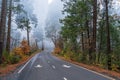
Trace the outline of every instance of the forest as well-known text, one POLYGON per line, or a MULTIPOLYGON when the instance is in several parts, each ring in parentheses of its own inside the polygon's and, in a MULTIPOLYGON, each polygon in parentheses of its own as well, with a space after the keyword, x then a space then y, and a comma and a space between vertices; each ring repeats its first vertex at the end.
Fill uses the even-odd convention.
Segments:
POLYGON ((26 5, 23 0, 0 0, 0 5, 1 3, 0 8, 0 62, 1 66, 4 66, 8 64, 13 64, 18 63, 21 59, 26 58, 26 56, 31 54, 33 52, 38 49, 37 40, 34 39, 31 43, 30 36, 30 34, 31 30, 37 26, 37 19, 35 15, 34 16, 33 12, 30 7, 26 6, 26 5), (27 33, 23 33, 24 37, 22 39, 21 35, 22 36, 21 34, 23 30, 25 32, 27 33), (28 11, 30 11, 31 9, 31 12, 28 11), (26 35, 26 39, 25 37, 26 35))
POLYGON ((56 47, 54 52, 68 59, 82 63, 98 66, 105 69, 116 71, 120 72, 120 16, 119 11, 118 13, 120 7, 118 8, 116 8, 115 4, 119 4, 118 5, 120 4, 114 0, 62 0, 64 5, 62 13, 66 16, 62 19, 60 19, 60 21, 62 25, 59 37, 56 39, 56 43, 55 45, 56 47))

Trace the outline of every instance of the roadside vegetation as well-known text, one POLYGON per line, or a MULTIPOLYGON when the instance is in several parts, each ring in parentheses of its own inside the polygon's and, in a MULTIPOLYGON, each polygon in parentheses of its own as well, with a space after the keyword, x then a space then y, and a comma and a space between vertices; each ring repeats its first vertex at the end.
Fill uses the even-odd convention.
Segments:
POLYGON ((10 53, 9 55, 5 50, 3 53, 2 60, 2 64, 0 64, 0 76, 5 75, 13 71, 18 67, 23 64, 27 61, 33 56, 37 53, 41 51, 41 50, 37 48, 39 47, 36 47, 35 43, 32 47, 28 46, 27 40, 23 40, 20 44, 21 45, 13 49, 10 53))
POLYGON ((27 61, 31 56, 35 54, 36 51, 39 51, 37 40, 32 36, 30 36, 30 33, 32 29, 36 28, 37 24, 37 19, 30 7, 25 5, 24 2, 24 0, 0 0, 0 75, 4 73, 7 73, 13 70, 20 65, 23 65, 19 63, 22 63, 27 61), (23 35, 22 33, 24 33, 24 37, 23 35), (32 41, 31 39, 32 37, 32 41))
POLYGON ((55 45, 55 48, 54 53, 58 54, 70 60, 75 61, 93 66, 97 66, 105 69, 108 70, 119 72, 120 72, 120 29, 120 19, 119 15, 115 9, 114 0, 99 0, 101 1, 95 0, 62 0, 64 4, 64 7, 63 14, 65 14, 65 17, 59 21, 62 23, 62 29, 61 29, 59 37, 57 37, 55 45))
POLYGON ((33 53, 37 51, 38 49, 35 45, 32 47, 29 46, 27 40, 23 40, 20 45, 20 46, 13 49, 10 53, 9 55, 5 50, 3 53, 2 62, 1 66, 4 67, 10 64, 15 64, 22 60, 22 61, 26 60, 26 58, 30 57, 33 53))

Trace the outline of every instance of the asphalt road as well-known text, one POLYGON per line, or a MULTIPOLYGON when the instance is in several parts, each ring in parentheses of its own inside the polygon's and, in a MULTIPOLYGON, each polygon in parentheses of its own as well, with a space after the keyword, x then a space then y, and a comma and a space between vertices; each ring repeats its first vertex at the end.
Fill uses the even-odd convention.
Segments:
POLYGON ((78 66, 62 60, 58 58, 57 58, 50 53, 50 52, 46 50, 47 51, 44 51, 40 53, 35 56, 24 65, 17 70, 14 74, 14 79, 10 79, 10 78, 7 80, 116 80, 112 78, 95 72, 90 70, 84 69, 86 68, 80 67, 78 66))

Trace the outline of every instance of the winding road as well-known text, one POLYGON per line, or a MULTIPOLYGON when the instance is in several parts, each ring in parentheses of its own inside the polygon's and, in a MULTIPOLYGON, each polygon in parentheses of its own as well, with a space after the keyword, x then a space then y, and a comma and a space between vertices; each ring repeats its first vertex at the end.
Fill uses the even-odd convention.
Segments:
POLYGON ((14 79, 10 79, 9 77, 9 80, 116 80, 112 78, 98 73, 87 69, 70 63, 62 60, 52 55, 50 51, 48 50, 46 50, 36 55, 32 58, 24 65, 19 68, 14 74, 14 79))

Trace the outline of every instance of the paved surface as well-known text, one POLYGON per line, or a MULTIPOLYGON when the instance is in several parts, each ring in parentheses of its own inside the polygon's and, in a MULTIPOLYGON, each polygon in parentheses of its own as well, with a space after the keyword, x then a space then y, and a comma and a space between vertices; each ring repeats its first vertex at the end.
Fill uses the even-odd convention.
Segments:
POLYGON ((54 56, 48 51, 46 51, 48 50, 44 51, 40 53, 35 56, 29 61, 24 65, 19 68, 19 69, 14 72, 14 74, 10 75, 12 77, 7 77, 3 79, 0 80, 116 80, 109 77, 102 75, 98 73, 93 72, 81 67, 75 65, 64 61, 59 59, 54 56))

